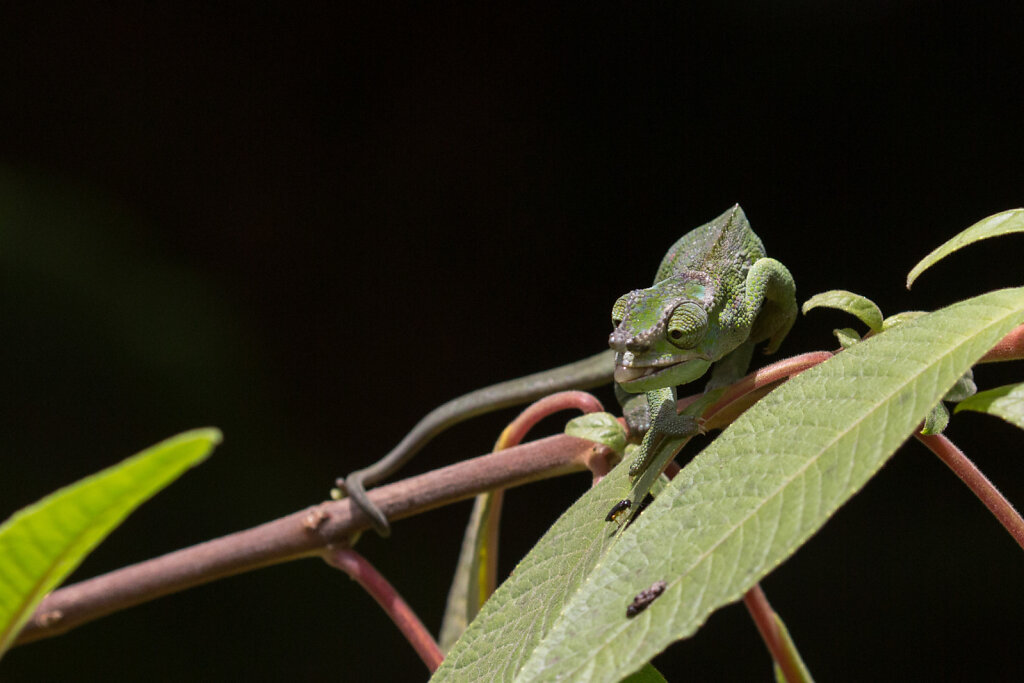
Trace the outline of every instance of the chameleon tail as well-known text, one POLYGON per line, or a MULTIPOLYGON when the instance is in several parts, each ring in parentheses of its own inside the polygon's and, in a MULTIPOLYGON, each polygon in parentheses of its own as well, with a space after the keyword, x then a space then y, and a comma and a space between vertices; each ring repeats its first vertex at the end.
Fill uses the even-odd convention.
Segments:
POLYGON ((765 354, 775 353, 796 320, 798 312, 795 295, 795 283, 788 269, 780 262, 774 259, 766 257, 756 261, 748 272, 746 280, 746 311, 760 311, 751 329, 750 340, 755 343, 768 339, 765 354))

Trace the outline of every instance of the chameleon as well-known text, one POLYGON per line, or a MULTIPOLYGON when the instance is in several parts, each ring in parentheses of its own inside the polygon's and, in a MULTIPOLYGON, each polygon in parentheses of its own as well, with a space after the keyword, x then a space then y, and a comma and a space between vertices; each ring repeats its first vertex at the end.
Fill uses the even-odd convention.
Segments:
POLYGON ((434 436, 465 419, 569 389, 589 389, 614 381, 631 432, 644 434, 637 456, 629 467, 634 480, 665 455, 661 447, 667 438, 697 435, 702 427, 696 418, 676 413, 676 386, 698 380, 716 363, 708 388, 726 385, 746 373, 756 343, 767 341, 765 353, 775 352, 797 318, 794 280, 785 265, 769 257, 738 204, 715 219, 681 236, 664 256, 651 287, 631 291, 618 299, 612 309, 613 330, 608 341, 610 349, 574 363, 476 390, 445 403, 424 416, 395 448, 374 464, 336 481, 340 494, 346 493, 369 517, 375 530, 384 537, 390 532, 387 520, 366 496, 365 488, 391 475, 417 453, 434 436))
POLYGON ((682 236, 668 251, 659 267, 652 287, 634 290, 620 297, 613 306, 609 345, 615 353, 614 381, 625 393, 644 393, 651 422, 628 473, 636 479, 658 460, 661 443, 669 436, 683 438, 699 434, 701 427, 696 417, 676 414, 676 386, 694 381, 704 375, 713 363, 720 362, 707 388, 728 384, 746 373, 755 344, 767 341, 765 353, 775 353, 797 317, 794 279, 782 263, 766 256, 761 240, 754 232, 738 204, 715 219, 682 236))

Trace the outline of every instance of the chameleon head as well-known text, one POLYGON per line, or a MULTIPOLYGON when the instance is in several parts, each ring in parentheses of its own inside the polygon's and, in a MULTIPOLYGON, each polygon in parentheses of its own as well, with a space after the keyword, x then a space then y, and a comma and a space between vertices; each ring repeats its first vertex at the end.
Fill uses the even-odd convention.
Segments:
POLYGON ((687 383, 703 375, 713 360, 717 337, 709 320, 709 306, 714 299, 711 282, 703 274, 683 273, 666 279, 649 288, 630 292, 617 300, 612 310, 612 321, 615 328, 609 338, 609 345, 616 353, 615 379, 626 391, 637 393, 687 383))

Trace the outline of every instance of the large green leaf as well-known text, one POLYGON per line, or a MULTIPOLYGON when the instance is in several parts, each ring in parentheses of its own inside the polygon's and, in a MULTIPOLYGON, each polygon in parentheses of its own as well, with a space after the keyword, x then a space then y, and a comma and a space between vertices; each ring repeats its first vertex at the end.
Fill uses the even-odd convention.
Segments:
POLYGON ((954 252, 972 243, 985 239, 1012 233, 1024 232, 1024 209, 1019 208, 1002 212, 988 217, 972 225, 935 249, 912 268, 908 275, 906 285, 909 289, 918 276, 937 262, 954 252))
POLYGON ((78 566, 85 556, 142 503, 178 477, 182 472, 206 458, 221 438, 219 430, 209 428, 186 432, 162 442, 113 466, 64 488, 17 512, 0 527, 0 654, 6 651, 40 600, 78 566))
POLYGON ((736 600, 799 547, 874 474, 969 367, 1024 318, 1024 288, 995 291, 951 306, 863 341, 785 383, 745 413, 679 474, 638 520, 615 536, 601 518, 629 487, 621 465, 566 512, 489 601, 437 671, 436 680, 536 680, 619 681, 673 642, 694 633, 713 610, 736 600), (663 579, 668 589, 645 611, 629 620, 624 611, 637 593, 663 579))

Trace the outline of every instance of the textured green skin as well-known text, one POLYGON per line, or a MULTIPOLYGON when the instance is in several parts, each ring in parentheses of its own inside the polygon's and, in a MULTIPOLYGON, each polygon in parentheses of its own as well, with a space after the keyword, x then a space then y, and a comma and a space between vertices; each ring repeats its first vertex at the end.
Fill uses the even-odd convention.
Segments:
POLYGON ((693 417, 676 415, 676 386, 702 377, 711 365, 748 342, 752 344, 767 340, 766 354, 776 350, 796 319, 795 283, 783 264, 766 256, 762 243, 752 229, 738 204, 714 220, 687 233, 674 244, 663 259, 652 287, 631 292, 618 299, 612 312, 615 328, 608 341, 616 356, 615 379, 626 392, 645 392, 652 422, 629 473, 637 477, 659 459, 658 447, 666 435, 681 437, 698 433, 700 424, 693 417), (678 310, 689 311, 673 323, 673 314, 678 310), (671 336, 674 330, 681 338, 674 341, 671 336))
MULTIPOLYGON (((614 372, 635 372, 637 368, 664 366, 663 371, 641 380, 619 381, 618 393, 632 430, 647 433, 630 473, 640 474, 658 458, 658 446, 666 435, 688 435, 698 432, 697 421, 675 413, 675 386, 696 380, 714 363, 747 342, 769 340, 768 352, 774 351, 797 317, 793 281, 783 264, 764 256, 764 248, 737 205, 715 220, 682 236, 664 257, 652 287, 622 296, 624 316, 608 341, 613 349, 565 366, 487 387, 453 399, 427 414, 392 451, 372 465, 338 480, 337 484, 370 519, 376 531, 386 537, 389 533, 388 521, 366 495, 365 488, 390 476, 437 434, 465 419, 567 389, 588 389, 610 382, 614 372), (707 332, 692 349, 680 349, 665 337, 666 322, 673 309, 684 302, 699 307, 708 318, 707 332), (646 392, 646 406, 627 405, 627 392, 646 392)), ((749 359, 736 350, 742 366, 737 372, 742 376, 749 359)))

